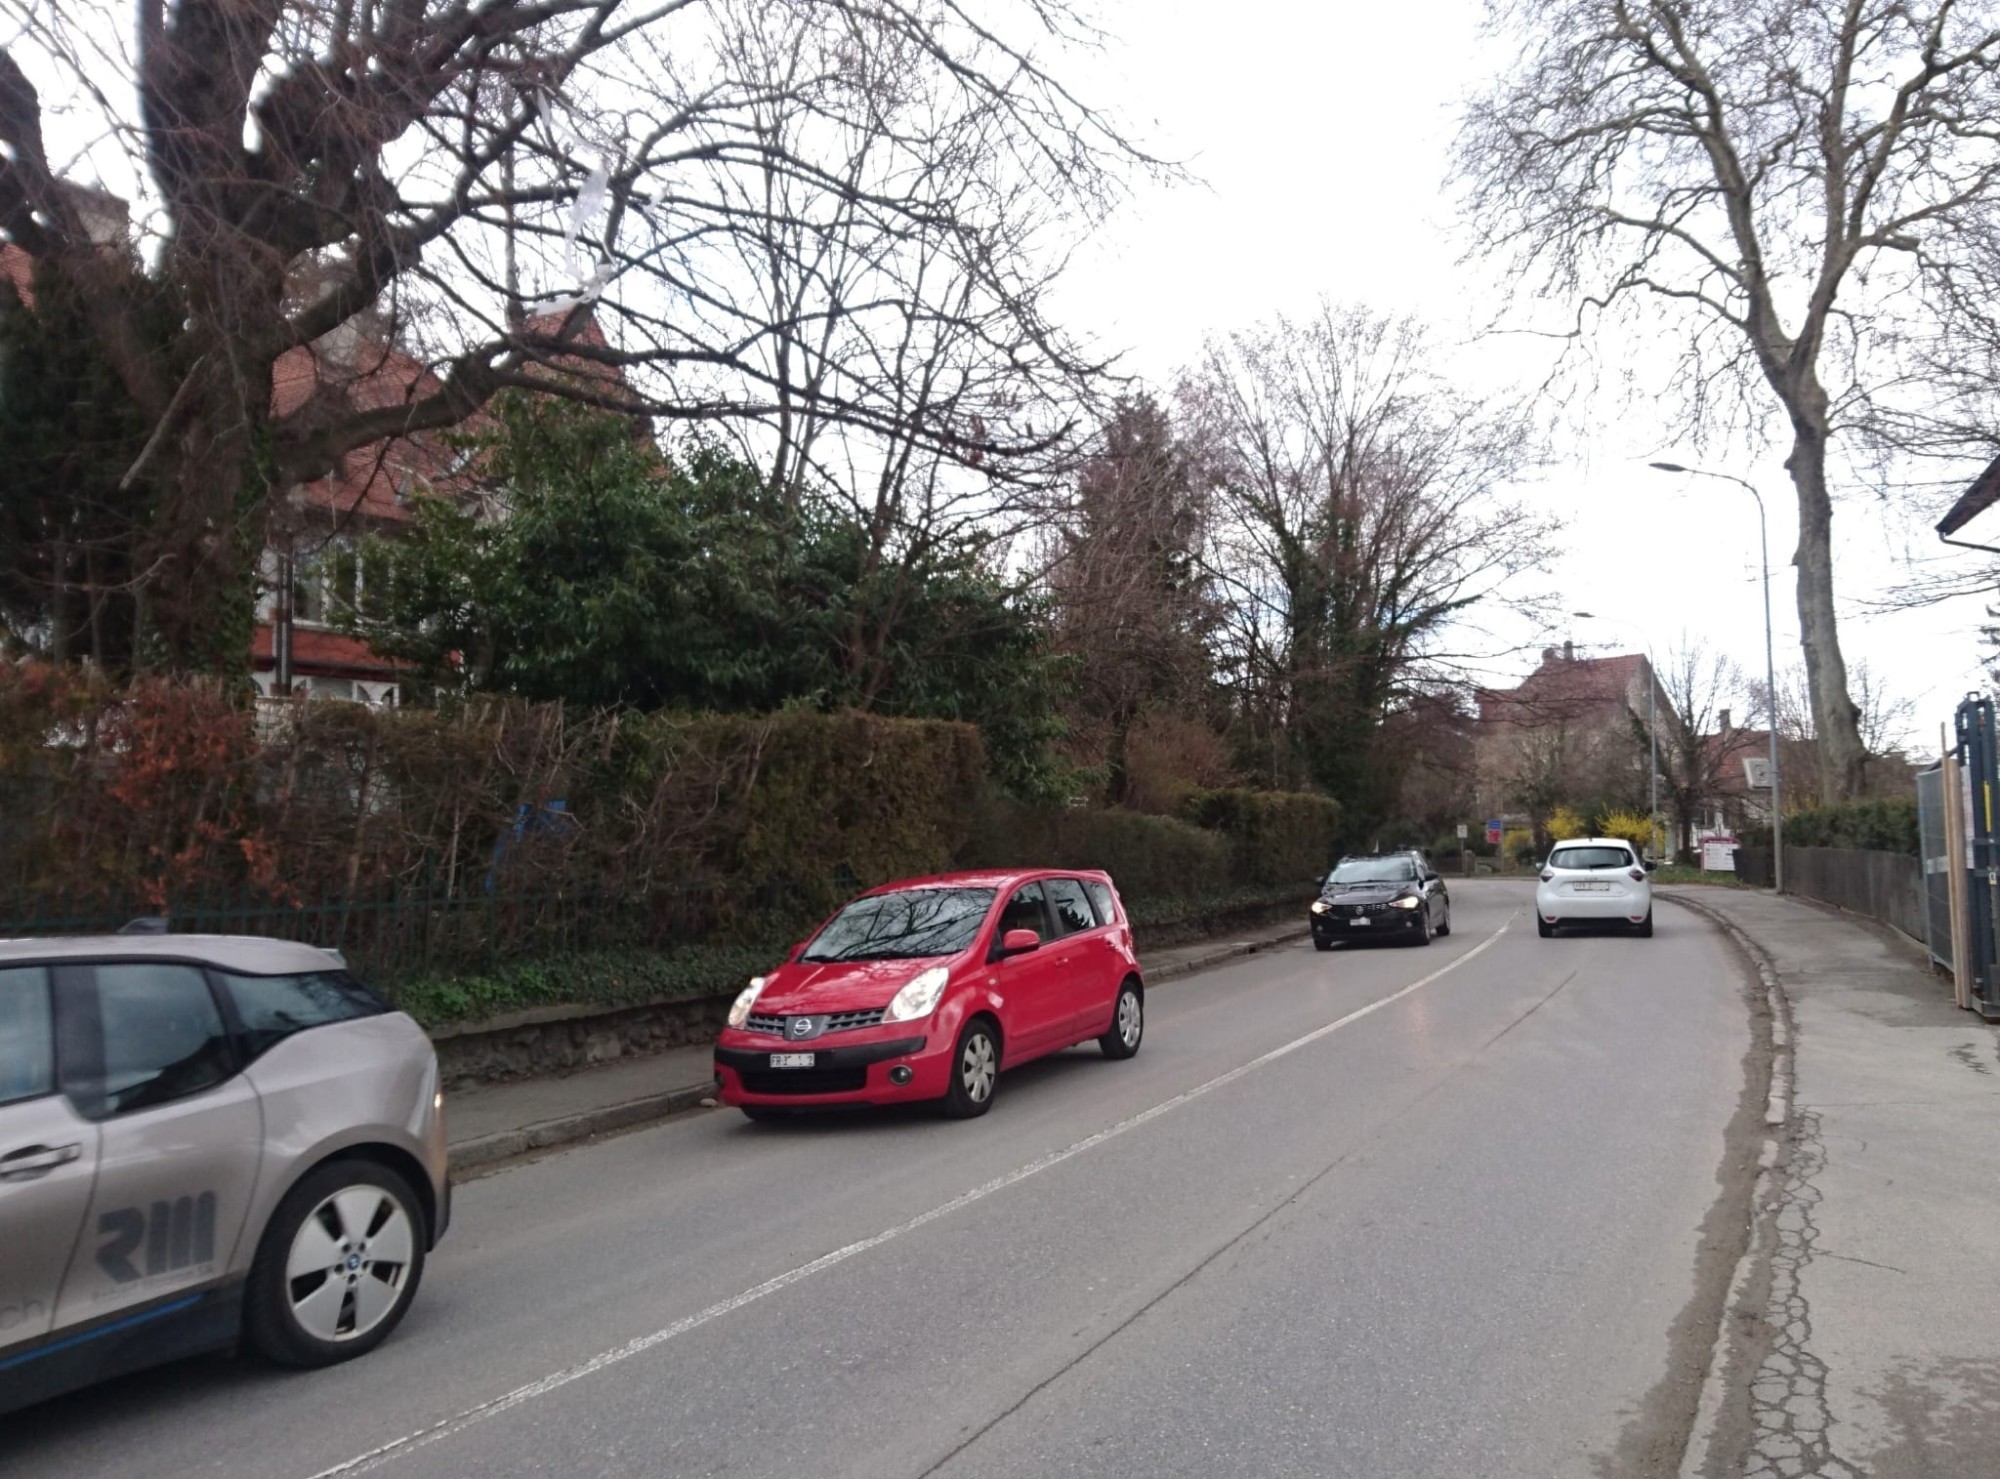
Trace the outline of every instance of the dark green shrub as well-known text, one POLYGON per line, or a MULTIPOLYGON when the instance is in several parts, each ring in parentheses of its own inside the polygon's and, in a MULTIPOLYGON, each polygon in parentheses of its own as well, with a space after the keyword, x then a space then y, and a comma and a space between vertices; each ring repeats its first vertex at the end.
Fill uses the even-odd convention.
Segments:
POLYGON ((1111 874, 1127 903, 1225 893, 1232 888, 1232 850, 1227 839, 1177 819, 1118 809, 1036 808, 1002 798, 990 798, 977 809, 975 824, 958 860, 961 867, 1053 866, 1101 869, 1111 874))
MULTIPOLYGON (((1862 800, 1787 813, 1784 823, 1785 842, 1788 846, 1842 848, 1920 855, 1918 816, 1915 797, 1862 800)), ((1769 826, 1745 827, 1741 837, 1744 846, 1769 848, 1772 836, 1769 826)))
POLYGON ((1242 885, 1284 886, 1301 884, 1326 873, 1339 856, 1341 807, 1335 799, 1310 793, 1272 792, 1233 788, 1192 792, 1183 804, 1183 815, 1198 826, 1221 834, 1230 841, 1232 881, 1242 885))

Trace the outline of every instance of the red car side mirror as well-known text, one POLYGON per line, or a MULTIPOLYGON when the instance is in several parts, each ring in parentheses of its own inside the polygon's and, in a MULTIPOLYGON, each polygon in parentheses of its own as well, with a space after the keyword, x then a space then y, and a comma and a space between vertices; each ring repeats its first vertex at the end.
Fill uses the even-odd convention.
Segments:
POLYGON ((1038 949, 1043 941, 1035 930, 1020 928, 1006 931, 1002 938, 1000 953, 1004 957, 1032 952, 1038 949))

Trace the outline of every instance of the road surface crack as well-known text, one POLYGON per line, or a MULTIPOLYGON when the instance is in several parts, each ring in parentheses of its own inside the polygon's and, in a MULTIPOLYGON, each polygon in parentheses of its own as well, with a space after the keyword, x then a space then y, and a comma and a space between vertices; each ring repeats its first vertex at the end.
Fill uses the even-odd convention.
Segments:
POLYGON ((1822 1196, 1814 1181, 1826 1163, 1818 1116, 1809 1110, 1794 1115, 1791 1145, 1775 1216, 1776 1243, 1769 1260, 1769 1294, 1766 1311, 1769 1344, 1750 1384, 1750 1408, 1754 1434, 1744 1470, 1747 1479, 1860 1479, 1863 1471, 1839 1458, 1833 1450, 1825 1363, 1813 1353, 1811 1312, 1802 1286, 1803 1273, 1816 1255, 1816 1211, 1822 1196))

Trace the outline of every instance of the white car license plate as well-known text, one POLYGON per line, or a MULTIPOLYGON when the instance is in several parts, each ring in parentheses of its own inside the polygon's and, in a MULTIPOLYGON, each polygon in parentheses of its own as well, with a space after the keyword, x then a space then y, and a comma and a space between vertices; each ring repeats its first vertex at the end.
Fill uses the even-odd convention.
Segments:
POLYGON ((1368 927, 1372 926, 1373 920, 1364 916, 1355 916, 1350 919, 1349 923, 1351 927, 1368 927))
POLYGON ((1610 884, 1603 882, 1580 882, 1573 885, 1574 889, 1579 892, 1610 892, 1610 884))
POLYGON ((786 1069, 809 1068, 814 1066, 816 1058, 815 1053, 771 1053, 769 1066, 773 1069, 786 1069))

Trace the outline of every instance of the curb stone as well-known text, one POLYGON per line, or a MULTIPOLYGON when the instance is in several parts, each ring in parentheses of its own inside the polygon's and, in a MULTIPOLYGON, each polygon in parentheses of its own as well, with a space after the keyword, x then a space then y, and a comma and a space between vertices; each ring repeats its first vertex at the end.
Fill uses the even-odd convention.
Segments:
MULTIPOLYGON (((1790 999, 1783 989, 1772 956, 1733 921, 1710 906, 1675 892, 1663 891, 1658 895, 1706 919, 1727 936, 1754 968, 1767 996, 1772 1053, 1765 1117, 1766 1132, 1751 1198, 1751 1231, 1732 1275, 1679 1471, 1679 1479, 1700 1479, 1718 1458, 1713 1442, 1727 1399, 1732 1338, 1739 1323, 1753 1316, 1744 1310, 1758 1265, 1772 1265, 1783 1241, 1775 1220, 1791 1184, 1791 1168, 1782 1138, 1791 1117, 1795 1036, 1790 999)), ((1753 1452, 1744 1455, 1747 1473, 1763 1456, 1754 1449, 1763 1432, 1760 1425, 1752 1433, 1753 1452)), ((1759 1324, 1767 1321, 1768 1309, 1753 1312, 1759 1324)), ((1764 1414, 1753 1412, 1753 1425, 1764 1414)), ((1753 1380, 1762 1374, 1761 1369, 1751 1372, 1753 1380)))
MULTIPOLYGON (((714 1083, 706 1077, 699 1082, 636 1099, 473 1138, 448 1147, 453 1174, 483 1168, 534 1151, 571 1144, 607 1132, 635 1127, 701 1106, 714 1095, 714 1083)), ((1247 942, 1240 942, 1147 972, 1148 985, 1185 977, 1234 959, 1286 946, 1306 937, 1310 931, 1302 929, 1247 942)))
POLYGON ((1281 934, 1246 942, 1238 942, 1187 960, 1144 972, 1148 986, 1199 972, 1234 958, 1251 955, 1291 944, 1308 937, 1309 929, 1301 928, 1281 934))
POLYGON ((705 1081, 614 1105, 604 1106, 510 1130, 491 1133, 449 1146, 449 1161, 454 1175, 534 1151, 565 1145, 607 1132, 637 1126, 694 1108, 714 1093, 713 1081, 705 1081))

